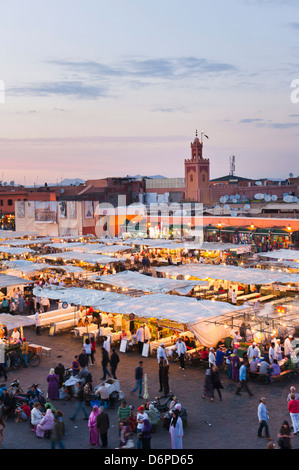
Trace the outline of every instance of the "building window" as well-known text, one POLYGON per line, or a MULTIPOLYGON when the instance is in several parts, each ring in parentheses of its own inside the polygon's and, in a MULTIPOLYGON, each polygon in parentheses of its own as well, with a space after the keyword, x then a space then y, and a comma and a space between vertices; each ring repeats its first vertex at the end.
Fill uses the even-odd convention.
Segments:
POLYGON ((13 200, 12 199, 8 199, 8 206, 12 206, 13 204, 13 200))
POLYGON ((0 200, 0 206, 3 206, 3 200, 0 200))

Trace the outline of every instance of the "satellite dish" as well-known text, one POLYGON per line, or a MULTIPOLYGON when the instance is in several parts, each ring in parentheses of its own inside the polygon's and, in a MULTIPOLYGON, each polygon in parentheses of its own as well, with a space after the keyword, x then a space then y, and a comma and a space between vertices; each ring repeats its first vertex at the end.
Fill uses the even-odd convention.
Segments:
POLYGON ((220 203, 222 203, 222 204, 226 202, 226 200, 225 196, 221 196, 223 197, 220 197, 220 203))
POLYGON ((264 195, 264 199, 266 202, 270 202, 271 200, 271 196, 269 195, 264 195))
POLYGON ((255 194, 254 198, 257 200, 261 200, 264 199, 264 195, 260 193, 256 193, 258 194, 255 194))
POLYGON ((277 195, 272 195, 271 197, 271 201, 277 201, 278 198, 277 195))
POLYGON ((257 181, 256 180, 255 185, 260 186, 262 185, 262 182, 261 181, 257 181))
POLYGON ((289 195, 287 194, 289 193, 284 192, 286 193, 283 193, 283 198, 289 195))
POLYGON ((229 199, 232 200, 234 199, 234 195, 230 195, 229 199))
POLYGON ((5 182, 4 181, 3 186, 7 186, 7 182, 5 182))
POLYGON ((283 201, 286 203, 292 202, 292 197, 288 195, 286 196, 284 196, 283 201))
POLYGON ((231 216, 233 217, 237 217, 238 216, 238 212, 236 211, 231 211, 231 216))
POLYGON ((298 199, 295 195, 292 199, 292 202, 297 203, 298 201, 298 199))
POLYGON ((250 205, 249 204, 245 204, 244 207, 245 210, 249 210, 250 209, 250 205))
POLYGON ((14 180, 13 182, 12 180, 10 183, 10 186, 14 186, 15 184, 14 180))
POLYGON ((289 177, 292 178, 293 178, 294 174, 293 176, 293 173, 289 173, 289 177))
POLYGON ((235 197, 236 200, 240 200, 241 196, 238 194, 236 194, 235 197))
POLYGON ((223 206, 223 209, 230 210, 230 206, 226 204, 223 206))

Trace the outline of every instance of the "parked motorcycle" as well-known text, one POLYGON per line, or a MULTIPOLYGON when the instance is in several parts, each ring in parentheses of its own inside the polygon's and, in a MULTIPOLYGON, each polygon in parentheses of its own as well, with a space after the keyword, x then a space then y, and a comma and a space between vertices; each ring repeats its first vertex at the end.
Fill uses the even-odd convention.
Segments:
POLYGON ((162 402, 161 401, 161 397, 155 397, 155 401, 153 401, 151 402, 160 413, 164 413, 168 411, 170 407, 170 404, 173 400, 174 396, 172 392, 171 392, 167 398, 162 402))
POLYGON ((19 379, 15 379, 8 387, 8 391, 9 393, 13 393, 13 395, 24 394, 24 392, 20 385, 20 383, 19 379))
POLYGON ((38 388, 38 384, 34 384, 27 392, 28 393, 16 393, 15 396, 17 401, 17 405, 20 406, 26 402, 28 403, 31 408, 33 407, 35 402, 38 401, 41 405, 41 411, 43 412, 47 411, 45 409, 46 400, 44 396, 44 394, 42 390, 38 388))

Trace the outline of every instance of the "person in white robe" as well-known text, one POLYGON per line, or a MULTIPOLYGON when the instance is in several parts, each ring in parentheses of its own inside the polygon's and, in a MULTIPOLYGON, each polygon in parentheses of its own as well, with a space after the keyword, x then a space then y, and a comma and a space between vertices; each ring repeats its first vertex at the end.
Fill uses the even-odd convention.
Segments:
POLYGON ((182 440, 184 434, 183 429, 183 425, 182 420, 179 415, 181 408, 181 407, 178 403, 175 407, 172 418, 171 419, 169 431, 171 436, 171 448, 174 449, 183 449, 183 445, 182 440))

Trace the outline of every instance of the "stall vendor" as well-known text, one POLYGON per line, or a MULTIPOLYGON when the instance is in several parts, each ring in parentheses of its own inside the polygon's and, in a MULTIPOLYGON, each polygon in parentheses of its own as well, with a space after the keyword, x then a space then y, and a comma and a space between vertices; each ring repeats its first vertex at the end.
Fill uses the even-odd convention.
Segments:
POLYGON ((13 332, 10 338, 10 342, 14 344, 19 343, 20 343, 20 333, 17 328, 14 328, 13 332))

